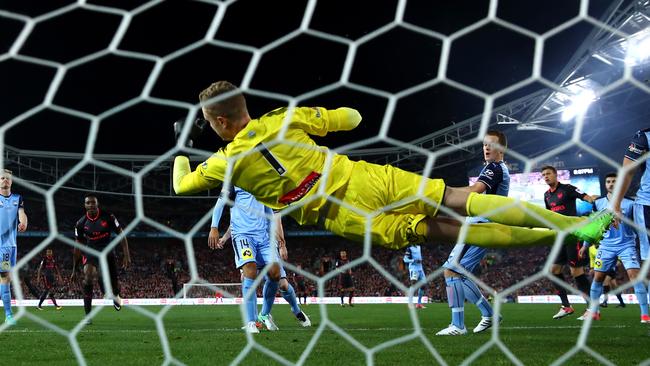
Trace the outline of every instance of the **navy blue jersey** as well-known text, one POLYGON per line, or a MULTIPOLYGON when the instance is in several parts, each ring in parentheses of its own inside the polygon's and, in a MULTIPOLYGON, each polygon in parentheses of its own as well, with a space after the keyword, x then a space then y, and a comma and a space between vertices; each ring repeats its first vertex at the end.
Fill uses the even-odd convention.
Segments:
POLYGON ((499 162, 491 162, 486 164, 483 168, 477 180, 478 181, 486 185, 487 189, 484 193, 487 194, 494 194, 508 197, 510 180, 509 171, 503 160, 499 162))
MULTIPOLYGON (((645 129, 637 132, 630 143, 625 154, 625 157, 636 162, 638 160, 649 151, 649 145, 650 129, 645 129)), ((644 162, 641 166, 642 173, 639 190, 637 192, 636 202, 643 205, 650 205, 650 170, 648 167, 650 163, 650 159, 644 162)))
MULTIPOLYGON (((503 161, 498 162, 491 162, 486 164, 482 169, 477 181, 486 185, 487 189, 482 194, 494 194, 508 197, 509 191, 510 177, 508 168, 503 161)), ((473 223, 488 222, 490 221, 483 217, 468 217, 467 222, 473 223)))

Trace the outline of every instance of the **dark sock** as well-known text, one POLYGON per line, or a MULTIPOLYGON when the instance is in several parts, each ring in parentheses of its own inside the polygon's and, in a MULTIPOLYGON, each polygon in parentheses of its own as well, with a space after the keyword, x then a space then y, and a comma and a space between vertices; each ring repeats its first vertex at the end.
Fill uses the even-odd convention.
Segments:
MULTIPOLYGON (((554 282, 555 283, 553 283, 559 296, 561 300, 562 305, 565 307, 570 307, 570 302, 569 304, 567 293, 564 287, 554 282)), ((555 274, 554 276, 559 279, 559 280, 564 281, 563 275, 561 273, 559 274, 555 274)))
POLYGON ((340 297, 341 304, 344 304, 344 294, 342 291, 340 297))
POLYGON ((91 284, 86 284, 83 286, 84 296, 84 309, 86 314, 89 314, 91 310, 92 304, 92 299, 93 285, 91 284))
POLYGON ((604 286, 603 289, 604 299, 603 303, 608 303, 608 295, 610 291, 610 286, 604 286))
POLYGON ((589 298, 590 290, 591 285, 586 275, 582 274, 574 278, 578 289, 579 289, 583 296, 584 297, 589 298))
POLYGON ((624 301, 621 294, 620 293, 616 295, 618 300, 621 305, 625 305, 624 301))
POLYGON ((41 307, 42 304, 46 298, 48 294, 48 290, 43 290, 40 296, 39 300, 38 307, 41 307))
POLYGON ((58 307, 58 305, 55 298, 53 293, 50 293, 50 298, 52 301, 54 305, 54 306, 58 307))
POLYGON ((352 304, 352 302, 354 295, 354 291, 350 291, 349 294, 349 304, 352 304))

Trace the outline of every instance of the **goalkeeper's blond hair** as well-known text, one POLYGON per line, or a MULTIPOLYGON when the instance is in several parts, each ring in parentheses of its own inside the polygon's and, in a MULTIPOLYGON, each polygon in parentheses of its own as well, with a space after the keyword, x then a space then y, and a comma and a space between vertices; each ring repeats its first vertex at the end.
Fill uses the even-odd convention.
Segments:
POLYGON ((224 117, 230 120, 236 120, 248 114, 246 102, 245 98, 235 85, 227 81, 218 81, 213 83, 199 94, 199 98, 202 106, 212 117, 224 117), (223 94, 236 91, 236 93, 224 99, 216 101, 212 100, 223 94))

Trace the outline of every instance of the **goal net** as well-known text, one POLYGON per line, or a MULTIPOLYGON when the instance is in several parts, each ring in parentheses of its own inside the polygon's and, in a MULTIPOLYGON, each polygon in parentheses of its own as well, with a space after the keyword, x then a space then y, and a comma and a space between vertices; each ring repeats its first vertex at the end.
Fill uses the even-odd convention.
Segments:
MULTIPOLYGON (((123 238, 131 240, 133 282, 123 289, 139 296, 224 299, 242 296, 237 271, 214 277, 234 268, 232 247, 218 255, 206 248, 213 203, 228 194, 218 189, 187 198, 174 196, 171 171, 175 155, 190 155, 193 168, 226 145, 209 130, 188 148, 189 127, 182 131, 180 143, 174 140, 171 124, 178 119, 189 122, 203 116, 196 94, 216 79, 232 80, 246 94, 253 119, 275 108, 303 106, 354 107, 364 119, 357 129, 315 137, 330 164, 334 154, 347 154, 353 159, 391 165, 429 177, 443 177, 449 186, 466 186, 482 167, 484 138, 489 129, 499 129, 509 136, 507 159, 511 172, 512 195, 522 202, 541 202, 547 186, 539 170, 548 164, 573 184, 599 182, 609 170, 622 177, 646 164, 648 153, 623 168, 623 151, 638 130, 646 129, 649 100, 649 1, 555 1, 551 4, 500 0, 432 2, 408 0, 365 2, 318 0, 277 1, 231 0, 163 1, 51 0, 45 1, 5 1, 0 4, 0 101, 0 167, 13 170, 14 191, 23 194, 31 224, 18 241, 33 241, 26 251, 19 248, 17 264, 10 270, 16 305, 29 297, 27 285, 46 247, 65 254, 75 248, 106 266, 123 238), (87 191, 98 192, 123 210, 124 231, 100 252, 73 240, 75 220, 84 213, 79 199, 87 191)), ((276 343, 247 335, 234 356, 228 362, 241 365, 260 355, 283 365, 332 362, 324 355, 342 352, 355 364, 394 364, 409 359, 403 347, 417 348, 426 362, 470 364, 495 355, 512 364, 591 362, 616 365, 620 353, 595 348, 589 335, 600 327, 589 316, 584 323, 494 324, 486 336, 468 346, 437 338, 428 314, 402 305, 406 327, 392 326, 393 316, 366 322, 368 305, 351 321, 321 301, 310 301, 315 326, 276 343), (548 359, 538 360, 539 341, 519 347, 510 342, 559 329, 573 331, 548 359), (381 357, 393 351, 401 356, 385 362, 381 357)), ((373 218, 404 203, 398 202, 369 213, 320 191, 317 195, 367 219, 362 244, 341 243, 328 233, 285 223, 294 240, 314 248, 310 253, 296 249, 283 264, 299 297, 335 298, 356 291, 364 296, 417 299, 418 295, 447 301, 443 264, 452 248, 423 245, 428 257, 426 278, 404 274, 402 254, 373 248, 369 228, 373 218), (357 247, 353 260, 337 269, 326 251, 347 249, 357 247), (351 279, 342 275, 350 268, 356 273, 351 279)), ((494 304, 493 319, 501 319, 508 301, 556 303, 556 286, 579 299, 585 295, 550 272, 567 233, 565 229, 549 251, 492 253, 479 265, 487 270, 482 275, 460 269, 464 278, 472 279, 494 304)), ((94 351, 86 351, 86 323, 80 320, 71 325, 19 305, 14 315, 30 337, 43 330, 63 336, 77 362, 85 366, 94 351)), ((147 321, 158 338, 156 363, 183 364, 184 347, 196 347, 165 329, 175 311, 169 303, 161 308, 125 306, 147 321)), ((605 329, 622 339, 636 333, 627 343, 640 345, 637 313, 624 324, 605 329)), ((609 293, 628 293, 647 276, 650 261, 645 261, 637 278, 609 293)), ((460 223, 466 219, 444 205, 439 212, 460 223)), ((21 331, 2 324, 0 336, 21 337, 21 331)), ((241 329, 238 321, 211 334, 233 334, 241 329)), ((65 293, 81 294, 81 285, 66 280, 65 293)), ((272 144, 288 144, 287 123, 272 144)), ((288 205, 279 215, 286 217, 309 201, 288 205)), ((647 238, 645 228, 626 218, 622 221, 647 238)), ((416 196, 404 198, 433 204, 421 188, 416 196)), ((108 271, 100 272, 109 294, 113 291, 108 271)), ((205 339, 204 327, 184 338, 205 339)), ((650 364, 650 354, 643 353, 633 363, 650 364)), ((235 177, 229 169, 223 181, 227 188, 235 177)), ((600 183, 589 195, 607 194, 600 183)), ((94 319, 102 309, 95 307, 85 320, 94 319)), ((329 164, 319 180, 331 179, 329 164)), ((266 268, 254 283, 261 289, 266 268)), ((464 225, 458 243, 464 240, 468 225, 464 225)), ((619 178, 614 194, 623 194, 619 178)), ((23 353, 8 363, 22 363, 23 353)))

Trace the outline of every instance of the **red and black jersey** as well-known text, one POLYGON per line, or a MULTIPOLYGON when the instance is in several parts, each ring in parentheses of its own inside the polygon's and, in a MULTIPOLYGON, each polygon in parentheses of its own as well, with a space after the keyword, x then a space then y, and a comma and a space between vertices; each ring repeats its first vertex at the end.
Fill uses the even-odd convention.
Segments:
POLYGON ((98 211, 96 217, 91 217, 87 214, 80 218, 75 226, 75 237, 76 241, 83 243, 95 249, 100 251, 110 243, 111 239, 111 233, 119 233, 120 226, 119 222, 113 214, 99 210, 98 211))
MULTIPOLYGON (((349 259, 343 259, 339 258, 336 262, 336 268, 339 269, 349 263, 349 259)), ((351 274, 351 269, 349 269, 347 270, 340 273, 342 274, 351 274)))
POLYGON ((544 199, 546 208, 554 212, 569 216, 577 216, 576 199, 583 199, 588 195, 571 184, 565 184, 559 183, 555 189, 549 189, 544 195, 544 199))
POLYGON ((43 268, 46 270, 51 271, 55 270, 57 267, 56 261, 54 257, 52 256, 44 256, 41 262, 42 269, 43 268))

